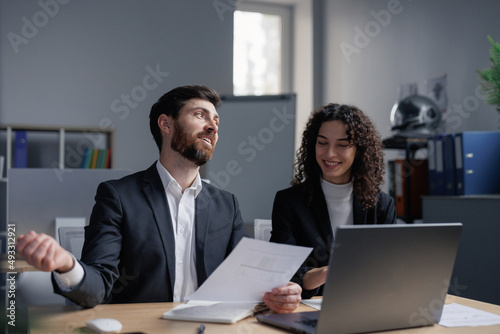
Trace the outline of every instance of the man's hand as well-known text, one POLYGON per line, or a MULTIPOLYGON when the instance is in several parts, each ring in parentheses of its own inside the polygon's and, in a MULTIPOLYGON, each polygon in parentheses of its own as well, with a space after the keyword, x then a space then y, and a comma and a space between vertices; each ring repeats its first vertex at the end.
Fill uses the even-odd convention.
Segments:
POLYGON ((289 313, 294 311, 298 306, 301 301, 301 295, 302 289, 297 283, 290 282, 285 286, 275 288, 270 292, 266 292, 263 298, 263 302, 273 311, 277 313, 289 313))
POLYGON ((18 252, 27 262, 29 264, 42 271, 57 271, 61 273, 67 272, 73 268, 75 264, 74 258, 66 250, 61 247, 55 239, 42 233, 38 235, 35 231, 31 231, 26 234, 19 237, 16 248, 18 252))

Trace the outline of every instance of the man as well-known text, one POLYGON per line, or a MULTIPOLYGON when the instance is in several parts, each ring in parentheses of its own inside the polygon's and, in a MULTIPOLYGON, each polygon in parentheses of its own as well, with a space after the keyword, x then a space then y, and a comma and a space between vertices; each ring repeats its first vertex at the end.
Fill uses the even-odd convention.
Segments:
MULTIPOLYGON (((101 303, 119 303, 180 301, 196 290, 234 248, 246 234, 236 198, 231 194, 200 181, 199 168, 211 158, 218 138, 219 116, 215 110, 221 102, 217 93, 203 86, 186 86, 176 88, 165 94, 152 106, 150 114, 150 128, 160 153, 159 160, 146 170, 122 178, 101 183, 97 189, 96 200, 86 231, 81 261, 77 260, 49 236, 32 231, 18 238, 17 250, 29 263, 40 270, 53 272, 52 279, 55 291, 82 306, 92 307, 101 303)), ((262 299, 271 310, 281 313, 294 311, 300 301, 301 288, 294 282, 265 294, 262 299)))

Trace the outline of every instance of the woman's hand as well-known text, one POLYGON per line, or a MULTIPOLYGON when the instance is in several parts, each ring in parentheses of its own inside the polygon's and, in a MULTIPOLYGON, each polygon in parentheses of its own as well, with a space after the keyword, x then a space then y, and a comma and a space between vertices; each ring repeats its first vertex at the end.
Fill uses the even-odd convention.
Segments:
POLYGON ((328 270, 328 266, 323 266, 325 267, 315 268, 310 270, 305 273, 303 277, 303 286, 305 290, 312 290, 317 288, 324 284, 325 284, 327 276, 328 270))

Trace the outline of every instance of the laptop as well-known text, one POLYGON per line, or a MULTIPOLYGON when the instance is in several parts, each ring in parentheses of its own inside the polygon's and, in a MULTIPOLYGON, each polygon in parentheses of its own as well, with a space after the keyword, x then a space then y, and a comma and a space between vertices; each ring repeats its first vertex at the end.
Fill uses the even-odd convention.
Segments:
POLYGON ((328 277, 324 289, 321 311, 301 312, 285 314, 266 314, 257 316, 258 321, 297 333, 331 334, 362 333, 433 325, 439 322, 448 290, 459 242, 462 224, 458 223, 436 224, 357 225, 339 227, 336 232, 335 241, 330 258, 328 277))

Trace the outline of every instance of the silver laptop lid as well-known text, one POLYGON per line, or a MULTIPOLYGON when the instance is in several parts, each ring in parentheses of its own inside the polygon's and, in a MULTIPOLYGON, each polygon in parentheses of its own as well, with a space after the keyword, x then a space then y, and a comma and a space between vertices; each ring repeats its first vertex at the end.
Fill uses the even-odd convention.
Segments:
POLYGON ((459 222, 442 224, 374 225, 342 226, 337 229, 334 247, 332 251, 329 270, 323 298, 322 307, 316 330, 316 334, 349 333, 357 333, 431 325, 439 321, 453 268, 462 226, 459 222))

